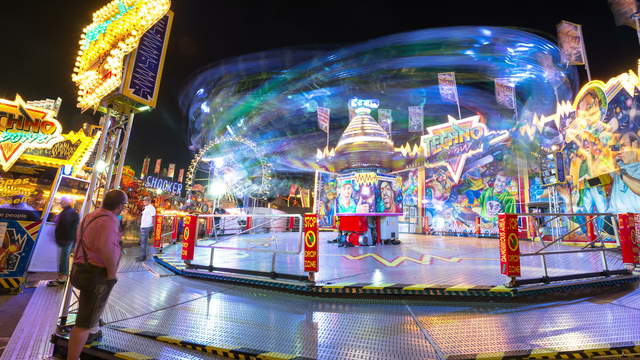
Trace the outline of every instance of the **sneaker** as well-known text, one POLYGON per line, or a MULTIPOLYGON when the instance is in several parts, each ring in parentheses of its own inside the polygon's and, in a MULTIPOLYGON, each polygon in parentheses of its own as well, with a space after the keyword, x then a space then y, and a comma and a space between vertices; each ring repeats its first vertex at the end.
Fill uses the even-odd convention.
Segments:
POLYGON ((140 262, 145 261, 146 261, 146 257, 142 257, 138 256, 137 258, 136 256, 136 260, 140 262))
POLYGON ((57 280, 52 280, 47 283, 47 287, 54 287, 61 286, 65 284, 65 281, 57 280))
POLYGON ((87 339, 86 344, 90 344, 92 343, 101 341, 103 335, 101 330, 97 331, 99 332, 94 333, 90 333, 87 339))
POLYGON ((396 245, 402 244, 401 243, 401 241, 396 239, 395 239, 391 241, 391 244, 396 245))

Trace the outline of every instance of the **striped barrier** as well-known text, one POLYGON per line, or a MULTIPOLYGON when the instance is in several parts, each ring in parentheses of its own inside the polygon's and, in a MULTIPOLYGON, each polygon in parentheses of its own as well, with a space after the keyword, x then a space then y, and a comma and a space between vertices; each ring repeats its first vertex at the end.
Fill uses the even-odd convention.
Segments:
POLYGON ((286 354, 266 351, 244 347, 220 347, 196 343, 188 340, 165 334, 137 329, 128 328, 110 325, 108 327, 115 330, 156 340, 162 342, 202 352, 233 359, 248 360, 313 360, 313 359, 292 354, 286 354))
POLYGON ((569 293, 606 287, 617 287, 626 286, 639 280, 640 276, 636 275, 619 276, 580 282, 548 285, 533 287, 508 287, 500 285, 443 284, 402 284, 388 283, 382 284, 360 283, 339 283, 320 285, 296 284, 266 280, 252 279, 219 274, 188 270, 183 261, 170 255, 158 254, 153 257, 156 262, 178 275, 189 277, 257 286, 267 287, 277 290, 293 291, 302 295, 337 297, 345 297, 363 295, 439 296, 519 298, 543 295, 562 295, 569 293))
MULTIPOLYGON (((83 351, 83 359, 86 356, 93 356, 89 358, 97 358, 102 359, 111 357, 115 359, 132 360, 154 360, 154 358, 140 353, 127 351, 123 349, 113 346, 98 342, 96 342, 85 345, 85 349, 83 351)), ((68 336, 54 335, 52 341, 54 344, 54 350, 53 354, 63 356, 66 358, 66 350, 68 343, 68 336)))
POLYGON ((0 293, 15 293, 19 292, 23 282, 24 282, 24 278, 20 277, 16 277, 14 278, 0 278, 0 293))
POLYGON ((619 343, 617 344, 602 344, 597 348, 591 349, 564 351, 554 351, 551 349, 535 349, 524 351, 519 351, 492 353, 469 354, 461 355, 453 355, 445 357, 448 360, 456 360, 479 359, 487 360, 518 359, 538 360, 539 359, 577 359, 600 358, 635 358, 640 356, 640 343, 619 343))

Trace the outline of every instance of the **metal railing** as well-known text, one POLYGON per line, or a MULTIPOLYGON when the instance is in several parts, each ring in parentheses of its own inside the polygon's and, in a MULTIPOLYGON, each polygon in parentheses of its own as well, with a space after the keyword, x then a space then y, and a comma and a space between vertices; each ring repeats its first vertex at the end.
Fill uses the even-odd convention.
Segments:
POLYGON ((605 243, 612 243, 605 240, 603 233, 596 224, 599 220, 612 227, 614 242, 619 246, 620 242, 617 215, 613 213, 575 213, 571 214, 557 213, 522 213, 516 215, 520 218, 527 218, 531 220, 531 226, 534 234, 540 234, 540 228, 564 218, 586 217, 585 221, 563 234, 557 233, 550 242, 545 242, 544 235, 534 236, 534 240, 539 239, 543 246, 533 252, 520 254, 520 257, 540 257, 542 270, 544 274, 541 278, 519 279, 512 277, 510 285, 514 286, 527 284, 542 283, 548 283, 554 281, 564 281, 585 278, 615 275, 628 273, 627 269, 619 269, 611 270, 605 253, 612 250, 607 248, 605 243), (577 273, 569 275, 550 276, 547 257, 551 255, 589 253, 598 251, 601 255, 602 271, 577 273), (573 238, 582 229, 586 229, 584 244, 580 249, 544 251, 554 245, 558 245, 564 242, 576 242, 573 238), (537 222, 542 217, 542 222, 537 222))
POLYGON ((196 248, 209 248, 209 260, 208 265, 198 264, 193 261, 186 261, 188 267, 213 271, 220 271, 250 275, 265 276, 272 278, 280 278, 296 280, 306 280, 306 276, 288 273, 280 273, 276 271, 276 261, 278 255, 290 255, 299 256, 303 250, 303 237, 302 216, 298 214, 283 214, 261 215, 252 214, 242 215, 210 214, 206 215, 198 215, 196 229, 196 248), (270 254, 270 271, 265 271, 250 269, 243 269, 215 266, 214 261, 215 250, 222 250, 263 254, 270 254), (291 239, 280 240, 277 233, 296 233, 294 237, 295 243, 292 249, 289 245, 291 239), (202 231, 202 227, 206 225, 209 218, 213 222, 210 231, 202 231), (266 238, 252 239, 251 235, 272 234, 266 238), (232 229, 237 231, 230 234, 225 230, 232 229), (238 221, 239 227, 229 226, 238 221), (279 242, 287 241, 287 245, 283 246, 279 242), (201 244, 204 242, 212 242, 207 244, 201 244), (267 249, 265 243, 270 245, 267 249))

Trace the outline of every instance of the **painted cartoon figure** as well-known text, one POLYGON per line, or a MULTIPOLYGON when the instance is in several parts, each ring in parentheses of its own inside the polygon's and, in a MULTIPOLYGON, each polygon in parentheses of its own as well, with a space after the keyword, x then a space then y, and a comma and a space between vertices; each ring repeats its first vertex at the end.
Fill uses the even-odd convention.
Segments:
POLYGON ((509 179, 504 172, 500 171, 494 177, 492 186, 487 187, 482 193, 479 200, 480 206, 480 215, 485 221, 492 222, 497 221, 498 213, 515 213, 515 201, 514 197, 508 189, 509 179))
POLYGON ((378 212, 391 213, 400 213, 401 209, 395 198, 395 192, 391 181, 384 180, 379 182, 380 197, 378 202, 377 207, 378 212))
POLYGON ((352 197, 353 191, 353 184, 349 181, 345 181, 340 188, 340 192, 338 196, 338 213, 355 213, 357 209, 357 205, 355 201, 352 197))
POLYGON ((613 182, 609 207, 610 212, 622 213, 629 212, 635 213, 640 212, 640 158, 638 152, 640 148, 640 137, 631 131, 621 136, 619 145, 615 147, 617 151, 615 157, 618 168, 618 170, 613 177, 613 182))

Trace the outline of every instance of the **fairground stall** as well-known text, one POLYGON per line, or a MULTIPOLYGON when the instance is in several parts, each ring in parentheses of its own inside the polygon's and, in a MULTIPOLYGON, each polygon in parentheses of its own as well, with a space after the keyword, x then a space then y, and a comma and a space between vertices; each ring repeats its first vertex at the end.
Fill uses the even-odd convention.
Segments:
POLYGON ((88 161, 100 132, 96 127, 87 127, 76 132, 63 133, 61 125, 56 118, 61 100, 25 102, 17 95, 15 100, 0 100, 0 204, 0 292, 17 292, 22 285, 27 271, 57 271, 58 250, 54 240, 55 216, 60 210, 59 199, 63 196, 73 198, 77 209, 81 208, 85 200, 88 185, 85 165, 88 161))

